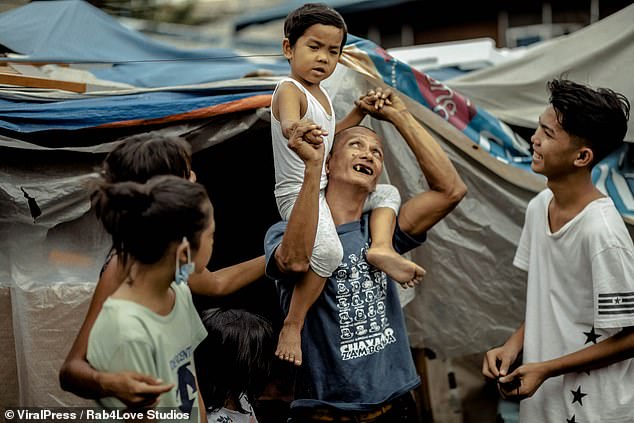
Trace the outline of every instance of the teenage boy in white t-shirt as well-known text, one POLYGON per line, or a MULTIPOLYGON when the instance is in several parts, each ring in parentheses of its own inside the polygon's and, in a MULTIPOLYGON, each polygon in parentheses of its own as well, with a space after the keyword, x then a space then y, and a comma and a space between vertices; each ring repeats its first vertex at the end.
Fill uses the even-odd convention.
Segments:
POLYGON ((591 172, 593 166, 622 145, 627 129, 630 105, 625 96, 608 89, 594 89, 566 80, 552 80, 548 85, 551 95, 549 104, 539 119, 539 126, 531 140, 533 146, 532 169, 548 178, 547 188, 529 203, 514 265, 528 272, 526 320, 503 346, 487 351, 483 364, 483 375, 498 380, 502 396, 525 398, 520 404, 521 423, 536 422, 634 422, 634 262, 634 246, 623 221, 610 198, 603 195, 592 183, 591 172), (509 368, 523 352, 523 364, 509 374, 509 368))

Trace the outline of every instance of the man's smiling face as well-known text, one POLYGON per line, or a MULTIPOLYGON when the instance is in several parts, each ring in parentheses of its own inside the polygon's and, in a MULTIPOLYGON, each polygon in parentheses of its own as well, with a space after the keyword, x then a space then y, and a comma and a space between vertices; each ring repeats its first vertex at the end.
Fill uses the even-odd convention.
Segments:
POLYGON ((376 133, 366 127, 353 127, 343 131, 337 135, 328 163, 329 183, 338 182, 357 185, 364 188, 368 193, 374 191, 378 179, 383 169, 383 151, 381 143, 376 133))

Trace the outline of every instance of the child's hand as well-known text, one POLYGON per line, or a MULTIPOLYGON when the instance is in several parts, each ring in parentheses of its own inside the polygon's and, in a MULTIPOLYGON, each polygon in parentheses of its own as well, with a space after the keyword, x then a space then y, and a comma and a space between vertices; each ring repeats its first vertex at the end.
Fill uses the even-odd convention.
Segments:
POLYGON ((390 98, 391 94, 391 90, 384 91, 380 88, 375 88, 377 89, 370 90, 367 95, 374 98, 374 109, 379 110, 385 105, 391 105, 392 103, 390 98))
POLYGON ((375 89, 371 90, 364 96, 354 103, 363 113, 368 114, 377 119, 381 120, 390 121, 396 114, 407 110, 401 99, 390 89, 383 89, 379 87, 375 89))
POLYGON ((317 146, 323 144, 323 137, 328 135, 328 132, 318 127, 308 132, 304 135, 304 139, 311 144, 315 146, 317 146))
POLYGON ((354 104, 363 115, 367 115, 369 109, 374 107, 376 100, 375 96, 366 94, 354 101, 354 104))
MULTIPOLYGON (((303 137, 305 141, 315 146, 323 144, 323 137, 328 135, 328 132, 322 129, 321 127, 310 120, 301 120, 296 122, 290 127, 291 133, 297 129, 301 125, 302 128, 312 127, 313 128, 303 133, 303 137)), ((289 138, 289 145, 290 143, 290 136, 289 138)))
POLYGON ((313 163, 321 165, 324 158, 324 148, 323 139, 320 139, 322 134, 325 133, 319 126, 309 121, 300 121, 292 125, 292 130, 289 139, 288 145, 306 164, 313 163))
POLYGON ((356 106, 360 108, 363 113, 367 114, 370 109, 379 110, 385 105, 391 105, 392 103, 389 97, 390 92, 385 92, 380 88, 369 90, 366 94, 360 97, 355 103, 356 106))
POLYGON ((158 404, 160 395, 169 391, 174 388, 174 384, 164 384, 160 381, 150 376, 130 371, 124 371, 115 373, 102 372, 101 384, 110 395, 116 397, 129 407, 136 408, 154 407, 158 404))

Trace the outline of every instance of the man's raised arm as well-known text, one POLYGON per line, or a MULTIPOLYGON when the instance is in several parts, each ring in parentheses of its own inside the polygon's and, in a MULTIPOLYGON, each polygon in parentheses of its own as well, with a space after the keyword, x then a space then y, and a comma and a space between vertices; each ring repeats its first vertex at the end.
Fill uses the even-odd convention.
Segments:
POLYGON ((383 106, 377 110, 373 105, 361 102, 361 107, 374 118, 390 122, 394 125, 410 147, 429 185, 430 190, 416 195, 401 206, 399 217, 399 225, 402 231, 414 236, 421 235, 453 210, 466 194, 467 189, 448 157, 436 141, 416 120, 409 112, 404 104, 392 90, 383 90, 377 87, 375 94, 380 97, 386 99, 383 106))
POLYGON ((320 131, 317 125, 306 122, 299 122, 293 129, 289 139, 289 147, 298 154, 305 164, 304 180, 290 216, 281 244, 275 251, 275 260, 280 271, 285 272, 302 273, 308 270, 317 228, 319 212, 319 200, 320 182, 324 156, 324 145, 309 143, 305 137, 313 131, 320 131))

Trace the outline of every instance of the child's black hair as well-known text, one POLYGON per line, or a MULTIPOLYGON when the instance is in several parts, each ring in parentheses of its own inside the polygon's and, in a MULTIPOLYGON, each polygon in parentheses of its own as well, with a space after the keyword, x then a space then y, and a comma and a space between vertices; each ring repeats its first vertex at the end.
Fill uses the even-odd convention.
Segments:
POLYGON ((308 3, 290 12, 284 22, 284 35, 289 41, 290 46, 293 47, 298 39, 304 34, 307 29, 313 25, 318 24, 333 26, 342 30, 343 34, 342 41, 340 47, 340 54, 347 41, 347 27, 342 17, 337 11, 322 3, 308 3))
POLYGON ((154 176, 145 185, 134 182, 109 183, 105 181, 93 194, 94 205, 98 217, 112 237, 115 252, 124 266, 130 257, 144 264, 153 264, 161 259, 172 242, 180 242, 186 236, 193 251, 199 248, 200 233, 208 226, 213 210, 208 205, 208 196, 203 186, 179 177, 168 175, 154 176))
POLYGON ((138 134, 121 143, 110 152, 104 161, 102 173, 105 180, 111 183, 130 181, 142 183, 157 175, 172 175, 185 178, 189 178, 191 170, 191 147, 187 142, 176 137, 169 137, 153 134, 138 134))
POLYGON ((239 309, 215 309, 202 312, 202 319, 209 335, 197 349, 198 376, 200 381, 199 385, 206 407, 214 411, 223 407, 229 398, 238 406, 240 412, 247 413, 242 407, 239 400, 243 394, 251 405, 263 392, 269 375, 275 346, 272 326, 269 321, 258 315, 239 309))
POLYGON ((587 145, 594 152, 594 159, 592 165, 594 165, 622 145, 627 129, 627 123, 629 118, 630 104, 625 96, 610 89, 604 88, 595 89, 566 79, 556 79, 548 82, 548 88, 551 92, 550 101, 555 111, 559 124, 570 135, 579 139, 587 145))

